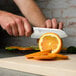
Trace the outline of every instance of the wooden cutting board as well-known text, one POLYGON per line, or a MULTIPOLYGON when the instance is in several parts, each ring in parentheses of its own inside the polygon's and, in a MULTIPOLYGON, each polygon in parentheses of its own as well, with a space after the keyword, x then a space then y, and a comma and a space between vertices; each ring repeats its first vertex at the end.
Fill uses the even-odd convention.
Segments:
POLYGON ((16 55, 7 53, 2 53, 1 55, 0 53, 1 58, 0 56, 0 67, 11 69, 19 71, 27 72, 37 74, 49 76, 76 76, 76 55, 67 55, 69 56, 69 60, 55 60, 57 61, 54 60, 46 61, 32 60, 26 59, 25 56, 16 55))

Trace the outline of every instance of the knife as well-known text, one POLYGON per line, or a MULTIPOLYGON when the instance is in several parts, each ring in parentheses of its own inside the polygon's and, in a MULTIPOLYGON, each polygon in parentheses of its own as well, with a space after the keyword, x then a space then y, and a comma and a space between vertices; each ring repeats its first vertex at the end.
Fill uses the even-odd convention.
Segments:
POLYGON ((41 37, 44 33, 46 33, 50 32, 58 34, 60 37, 60 38, 64 38, 67 37, 66 31, 65 33, 64 31, 59 29, 55 29, 45 28, 33 27, 34 32, 33 33, 31 36, 31 38, 36 38, 36 39, 41 37))

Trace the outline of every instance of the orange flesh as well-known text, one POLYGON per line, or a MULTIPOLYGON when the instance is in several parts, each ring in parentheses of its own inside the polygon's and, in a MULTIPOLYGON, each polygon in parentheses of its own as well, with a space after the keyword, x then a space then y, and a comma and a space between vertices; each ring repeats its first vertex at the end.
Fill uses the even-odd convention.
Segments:
POLYGON ((52 51, 57 48, 58 42, 58 41, 55 37, 51 36, 45 36, 42 41, 41 45, 43 50, 52 50, 52 51))

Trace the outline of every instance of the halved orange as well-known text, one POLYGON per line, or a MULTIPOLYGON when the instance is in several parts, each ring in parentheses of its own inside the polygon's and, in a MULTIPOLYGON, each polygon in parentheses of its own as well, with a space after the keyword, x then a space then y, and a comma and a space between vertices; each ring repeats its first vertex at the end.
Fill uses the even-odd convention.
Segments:
POLYGON ((39 47, 40 51, 45 51, 50 50, 51 53, 59 53, 61 51, 62 47, 62 40, 59 36, 58 34, 54 33, 46 33, 42 35, 39 40, 39 47))

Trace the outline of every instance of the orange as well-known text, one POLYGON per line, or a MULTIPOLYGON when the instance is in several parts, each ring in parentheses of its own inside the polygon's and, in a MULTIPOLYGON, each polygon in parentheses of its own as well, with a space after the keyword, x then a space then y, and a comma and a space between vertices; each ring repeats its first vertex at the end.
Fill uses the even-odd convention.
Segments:
POLYGON ((60 36, 55 33, 46 33, 42 35, 39 40, 39 47, 40 51, 45 51, 50 50, 51 53, 59 53, 61 51, 62 47, 62 39, 59 37, 60 36))

